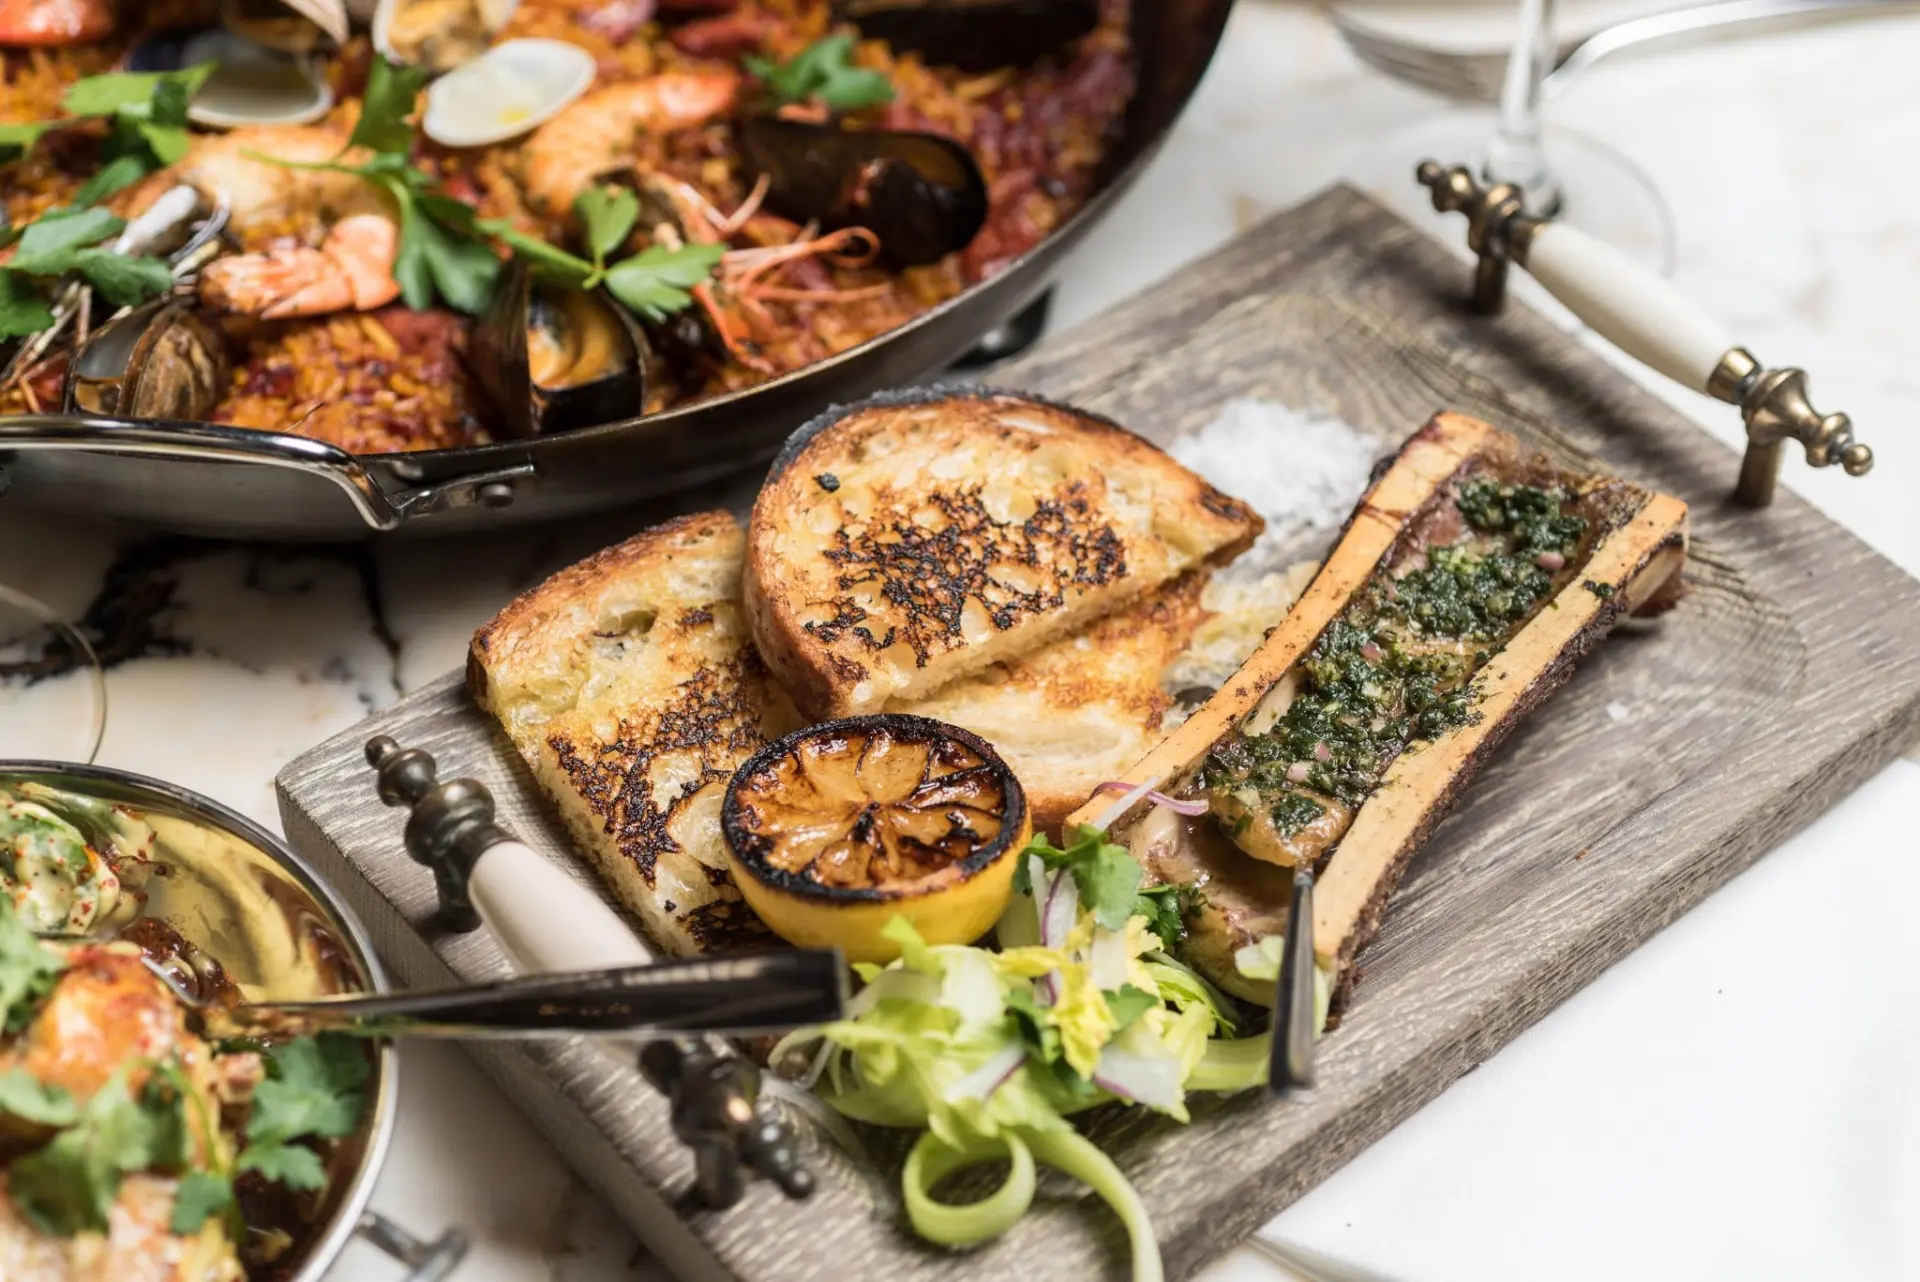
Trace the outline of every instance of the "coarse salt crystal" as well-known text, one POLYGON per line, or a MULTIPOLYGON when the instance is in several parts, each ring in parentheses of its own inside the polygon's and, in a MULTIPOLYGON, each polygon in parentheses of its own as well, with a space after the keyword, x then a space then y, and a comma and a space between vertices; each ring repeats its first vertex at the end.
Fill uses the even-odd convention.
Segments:
POLYGON ((1173 442, 1171 455, 1216 486, 1250 504, 1267 521, 1267 529, 1247 559, 1258 564, 1277 556, 1285 543, 1302 534, 1333 527, 1346 517, 1364 490, 1381 443, 1337 417, 1298 410, 1273 400, 1243 398, 1226 403, 1214 418, 1198 430, 1173 442))

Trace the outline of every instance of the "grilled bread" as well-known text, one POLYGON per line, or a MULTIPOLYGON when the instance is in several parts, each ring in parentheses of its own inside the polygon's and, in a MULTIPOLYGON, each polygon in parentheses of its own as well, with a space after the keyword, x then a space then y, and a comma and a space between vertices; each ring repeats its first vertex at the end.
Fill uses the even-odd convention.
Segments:
POLYGON ((901 710, 963 726, 987 740, 1012 768, 1025 791, 1036 831, 1057 832, 1061 820, 1104 782, 1115 779, 1154 746, 1173 700, 1163 687, 1163 675, 1181 654, 1204 618, 1200 597, 1207 580, 1204 572, 1191 572, 1142 600, 1021 658, 1005 660, 949 685, 926 699, 905 702, 901 710))
POLYGON ((469 652, 468 681, 477 704, 498 718, 539 783, 556 804, 578 847, 664 951, 677 955, 733 950, 773 940, 738 895, 717 820, 726 784, 736 767, 765 742, 798 725, 790 704, 756 657, 741 616, 739 586, 744 538, 733 515, 714 512, 677 518, 570 567, 514 601, 476 634, 469 652))
POLYGON ((800 430, 782 453, 756 502, 749 527, 745 596, 750 626, 761 653, 804 711, 821 718, 904 707, 996 662, 1025 654, 1125 606, 1185 572, 1229 559, 1250 545, 1263 523, 1249 507, 1215 489, 1155 447, 1107 420, 1010 393, 942 390, 881 397, 831 412, 800 430))

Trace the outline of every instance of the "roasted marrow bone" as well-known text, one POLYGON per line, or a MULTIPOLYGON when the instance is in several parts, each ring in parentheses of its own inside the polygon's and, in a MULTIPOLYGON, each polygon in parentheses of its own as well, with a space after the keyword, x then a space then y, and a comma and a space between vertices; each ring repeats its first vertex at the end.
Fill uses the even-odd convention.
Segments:
POLYGON ((1188 918, 1190 958, 1225 987, 1254 996, 1231 968, 1235 950, 1273 932, 1286 909, 1284 866, 1316 866, 1315 949, 1344 1002, 1354 954, 1370 939, 1403 868, 1485 756, 1621 617, 1669 590, 1686 557, 1686 505, 1613 479, 1569 474, 1481 422, 1443 413, 1412 437, 1370 487, 1315 580, 1289 615, 1226 685, 1124 777, 1126 782, 1206 799, 1209 817, 1176 824, 1129 798, 1095 798, 1068 820, 1109 826, 1132 846, 1154 879, 1196 888, 1188 918))

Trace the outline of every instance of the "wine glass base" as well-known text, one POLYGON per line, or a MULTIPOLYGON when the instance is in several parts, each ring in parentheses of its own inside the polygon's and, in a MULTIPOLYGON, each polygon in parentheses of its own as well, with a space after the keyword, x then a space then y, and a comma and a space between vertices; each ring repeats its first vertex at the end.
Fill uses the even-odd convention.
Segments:
MULTIPOLYGON (((1547 125, 1541 141, 1562 193, 1556 220, 1580 228, 1666 277, 1674 267, 1675 237, 1671 213, 1649 177, 1629 159, 1600 140, 1574 130, 1547 125)), ((1369 194, 1467 257, 1462 218, 1433 210, 1429 191, 1414 180, 1415 166, 1424 159, 1481 170, 1495 129, 1495 114, 1489 110, 1449 110, 1370 142, 1341 171, 1369 194)), ((1537 287, 1526 291, 1530 303, 1546 296, 1537 287)))
POLYGON ((103 667, 86 637, 34 598, 0 584, 0 760, 37 760, 90 764, 98 755, 105 729, 106 697, 103 667))

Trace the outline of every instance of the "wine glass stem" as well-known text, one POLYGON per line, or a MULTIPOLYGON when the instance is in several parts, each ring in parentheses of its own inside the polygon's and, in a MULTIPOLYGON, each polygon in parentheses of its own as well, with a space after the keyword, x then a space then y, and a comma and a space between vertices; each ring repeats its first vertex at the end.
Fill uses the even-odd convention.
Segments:
POLYGON ((1554 0, 1520 0, 1517 28, 1502 87, 1497 132, 1488 149, 1483 171, 1489 180, 1511 184, 1521 189, 1527 211, 1548 218, 1558 212, 1563 195, 1542 147, 1540 112, 1544 79, 1551 70, 1554 51, 1554 0))

